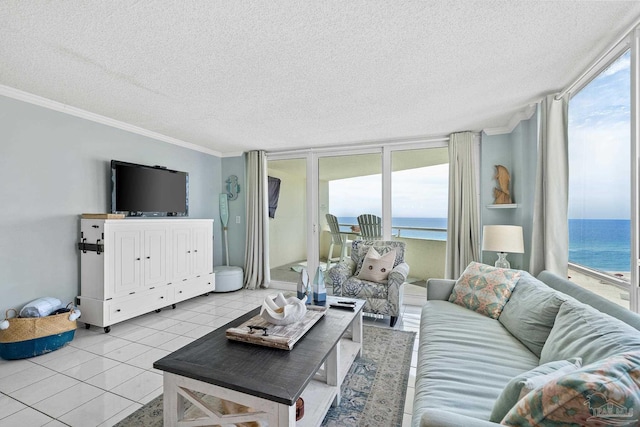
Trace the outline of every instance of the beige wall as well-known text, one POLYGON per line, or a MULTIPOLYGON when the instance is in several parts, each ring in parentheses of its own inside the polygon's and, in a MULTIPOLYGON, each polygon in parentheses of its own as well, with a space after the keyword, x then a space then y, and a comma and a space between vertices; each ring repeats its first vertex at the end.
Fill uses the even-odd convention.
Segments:
POLYGON ((274 219, 269 219, 269 248, 270 264, 271 268, 306 259, 306 180, 298 176, 290 175, 285 172, 269 170, 269 175, 281 179, 279 200, 274 219))
POLYGON ((410 271, 409 275, 424 280, 431 278, 443 278, 444 274, 445 258, 446 242, 442 241, 408 238, 398 238, 398 240, 406 242, 406 248, 405 261, 410 266, 410 271))

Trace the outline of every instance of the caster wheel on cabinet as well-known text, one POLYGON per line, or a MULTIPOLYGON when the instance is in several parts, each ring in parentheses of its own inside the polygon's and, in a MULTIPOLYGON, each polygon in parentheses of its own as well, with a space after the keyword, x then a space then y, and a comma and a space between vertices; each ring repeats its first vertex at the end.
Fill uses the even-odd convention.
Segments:
POLYGON ((155 311, 156 313, 160 313, 161 311, 161 309, 156 309, 155 311))
POLYGON ((176 304, 172 304, 172 309, 176 309, 176 304))
POLYGON ((88 329, 86 330, 90 329, 91 325, 89 324, 85 324, 85 329, 88 329))
POLYGON ((111 329, 110 326, 106 326, 108 327, 104 327, 104 331, 105 333, 109 333, 111 329))

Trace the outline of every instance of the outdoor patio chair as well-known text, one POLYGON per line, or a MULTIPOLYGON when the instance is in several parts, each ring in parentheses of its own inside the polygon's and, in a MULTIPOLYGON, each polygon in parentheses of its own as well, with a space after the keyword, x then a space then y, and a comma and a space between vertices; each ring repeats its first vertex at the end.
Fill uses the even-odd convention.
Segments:
POLYGON ((367 240, 378 240, 382 239, 382 223, 381 218, 375 215, 371 214, 362 214, 357 217, 358 222, 362 239, 367 240))
POLYGON ((329 213, 326 214, 326 219, 329 226, 331 237, 331 241, 328 252, 326 270, 328 271, 331 266, 331 262, 334 261, 344 262, 347 256, 347 250, 352 241, 348 239, 346 233, 341 233, 339 227, 337 217, 329 213), (333 258, 333 250, 335 245, 340 245, 341 247, 340 258, 333 258))

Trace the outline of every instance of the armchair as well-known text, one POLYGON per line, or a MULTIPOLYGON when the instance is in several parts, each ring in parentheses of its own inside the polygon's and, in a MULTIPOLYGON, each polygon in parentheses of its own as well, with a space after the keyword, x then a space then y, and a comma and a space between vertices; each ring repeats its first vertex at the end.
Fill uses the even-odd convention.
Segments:
POLYGON ((409 266, 404 261, 405 243, 398 241, 372 241, 356 240, 352 242, 351 258, 337 264, 328 271, 329 284, 333 286, 333 294, 337 296, 362 299, 366 301, 363 310, 367 313, 386 315, 390 315, 390 326, 394 327, 402 308, 402 302, 405 282, 409 272, 409 266), (395 249, 396 254, 392 270, 389 274, 388 279, 380 283, 357 278, 367 253, 372 246, 379 254, 383 255, 395 249))

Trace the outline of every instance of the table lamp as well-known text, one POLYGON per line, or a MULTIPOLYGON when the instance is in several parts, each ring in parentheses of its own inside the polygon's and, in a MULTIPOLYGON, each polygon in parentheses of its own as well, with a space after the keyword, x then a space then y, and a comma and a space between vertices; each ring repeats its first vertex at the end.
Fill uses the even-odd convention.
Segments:
POLYGON ((502 225, 485 225, 483 228, 483 234, 482 251, 497 251, 498 259, 495 263, 495 267, 502 268, 510 268, 510 263, 506 260, 507 253, 524 253, 523 234, 522 226, 502 225))

